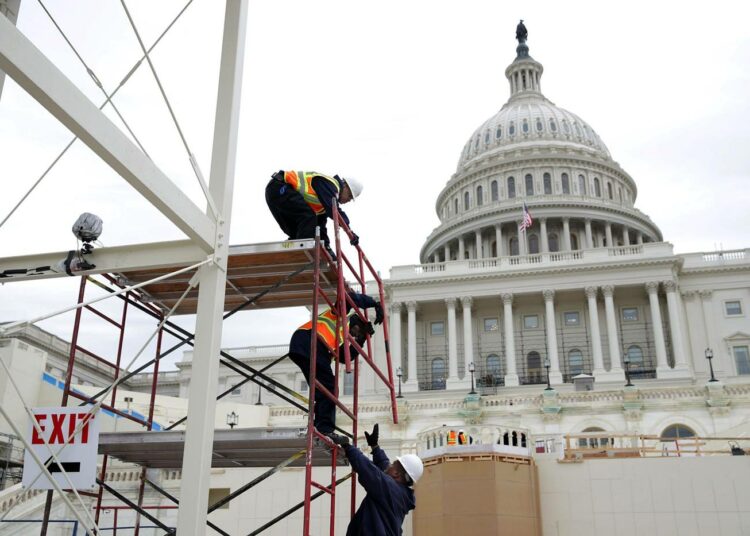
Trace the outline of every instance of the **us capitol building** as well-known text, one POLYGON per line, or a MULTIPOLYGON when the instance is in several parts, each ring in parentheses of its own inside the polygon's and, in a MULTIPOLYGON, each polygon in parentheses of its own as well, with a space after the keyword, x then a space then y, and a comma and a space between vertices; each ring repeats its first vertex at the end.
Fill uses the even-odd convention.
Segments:
MULTIPOLYGON (((400 373, 399 424, 390 426, 388 398, 368 367, 363 367, 359 416, 361 429, 380 421, 382 444, 391 455, 442 447, 445 429, 462 429, 478 443, 496 442, 520 429, 536 456, 560 459, 566 434, 636 434, 659 438, 747 436, 750 429, 750 249, 676 255, 653 220, 636 208, 637 182, 613 159, 606 145, 587 121, 547 100, 542 91, 543 65, 529 54, 524 28, 513 60, 505 71, 511 95, 505 104, 473 132, 460 153, 457 169, 434 202, 439 224, 425 240, 418 265, 394 266, 387 281, 392 360, 400 373), (534 222, 526 231, 521 229, 524 203, 534 222)), ((700 510, 698 494, 680 507, 677 497, 687 489, 703 489, 692 480, 672 485, 668 490, 632 491, 627 500, 617 495, 625 476, 608 476, 607 491, 582 477, 584 466, 563 466, 573 474, 540 462, 541 517, 545 534, 568 533, 587 534, 614 526, 618 503, 631 520, 617 522, 641 534, 668 534, 680 527, 679 514, 700 510), (584 505, 580 518, 569 505, 567 491, 583 493, 569 499, 584 505), (557 489, 559 478, 571 479, 569 489, 557 489), (659 525, 663 512, 677 517, 659 525), (651 505, 637 504, 645 492, 651 505), (672 503, 658 506, 664 493, 672 503)), ((266 426, 302 426, 306 420, 300 412, 249 383, 227 397, 241 416, 261 406, 266 426)), ((737 526, 717 516, 721 531, 696 532, 700 519, 687 521, 680 534, 750 534, 750 513, 741 501, 733 503, 737 526)), ((176 372, 162 373, 161 396, 184 398, 189 387, 192 354, 187 351, 176 372)), ((231 349, 232 354, 259 368, 287 351, 286 345, 231 349)), ((747 498, 750 486, 723 473, 712 481, 712 499, 718 506, 723 492, 747 498)), ((290 468, 273 490, 273 504, 295 504, 299 473, 290 468)), ((266 518, 271 499, 260 497, 256 503, 233 506, 221 515, 245 520, 266 518)), ((303 377, 292 363, 273 368, 271 376, 295 389, 307 390, 303 377)), ((59 378, 65 363, 50 350, 46 372, 59 378)), ((149 379, 132 379, 126 388, 136 395, 148 389, 149 379)), ((222 369, 220 391, 242 379, 222 369)), ((217 481, 229 488, 248 479, 216 474, 217 481)), ((579 437, 574 445, 605 444, 613 439, 579 437)), ((93 368, 89 377, 79 377, 80 385, 99 384, 93 368)), ((383 360, 383 339, 376 335, 376 359, 383 360)), ((342 392, 350 390, 350 378, 342 374, 342 392)), ((34 344, 34 334, 26 333, 25 343, 34 344)), ((404 531, 413 531, 410 519, 404 531)))

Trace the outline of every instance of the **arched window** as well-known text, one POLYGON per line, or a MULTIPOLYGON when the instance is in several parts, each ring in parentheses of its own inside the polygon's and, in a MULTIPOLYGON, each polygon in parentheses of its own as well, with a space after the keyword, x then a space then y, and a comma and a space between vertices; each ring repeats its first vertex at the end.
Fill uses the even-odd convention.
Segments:
POLYGON ((508 189, 508 197, 511 198, 516 198, 515 180, 512 176, 507 179, 508 189))
POLYGON ((565 194, 570 194, 570 187, 569 178, 567 173, 562 173, 561 177, 562 187, 562 193, 565 194))
POLYGON ((637 345, 630 345, 627 350, 627 356, 630 361, 630 369, 636 371, 640 370, 643 366, 644 362, 642 349, 637 345))
POLYGON ((552 194, 552 188, 551 177, 549 173, 544 173, 543 178, 544 194, 548 195, 552 194))
POLYGON ((581 174, 578 175, 578 180, 579 194, 582 195, 586 195, 587 193, 586 182, 585 177, 581 174))
POLYGON ((527 373, 528 379, 527 383, 542 383, 542 361, 539 352, 535 351, 530 351, 526 357, 527 373))
POLYGON ((524 134, 527 134, 529 132, 529 128, 528 121, 524 119, 522 125, 522 130, 524 134))
POLYGON ((548 245, 550 252, 558 252, 559 250, 559 244, 558 235, 554 233, 548 235, 548 245))
MULTIPOLYGON (((593 448, 604 447, 610 442, 608 438, 600 438, 595 437, 591 438, 579 438, 579 447, 586 448, 586 447, 593 448)), ((605 430, 599 427, 588 427, 581 432, 584 433, 592 433, 605 432, 605 430)))
POLYGON ((555 119, 550 118, 549 123, 550 130, 553 132, 556 132, 557 130, 557 126, 555 121, 553 120, 555 119))
POLYGON ((525 183, 526 195, 529 196, 533 196, 534 194, 534 187, 533 178, 531 174, 527 174, 525 177, 525 183))
POLYGON ((568 122, 565 120, 562 121, 563 130, 565 134, 570 134, 570 128, 568 122))
POLYGON ((483 203, 483 188, 481 185, 476 187, 476 205, 480 207, 483 203))
POLYGON ((582 352, 578 349, 571 349, 568 354, 568 364, 569 372, 571 379, 576 376, 584 373, 584 360, 582 352))
POLYGON ((509 243, 510 249, 510 254, 511 256, 515 256, 519 255, 519 246, 518 239, 515 237, 510 239, 509 243))
POLYGON ((496 139, 500 139, 502 136, 502 127, 500 126, 498 126, 495 133, 496 139))
POLYGON ((492 201, 498 201, 499 199, 498 182, 494 179, 491 183, 491 197, 492 201))
POLYGON ((465 192, 464 195, 464 210, 468 210, 470 207, 470 196, 469 192, 465 192))
POLYGON ((529 253, 532 254, 538 254, 539 252, 539 239, 537 235, 532 233, 529 237, 529 253))
POLYGON ((536 129, 538 132, 542 132, 543 128, 543 124, 540 118, 537 118, 536 123, 536 129))
POLYGON ((485 134, 484 140, 485 144, 489 144, 490 140, 490 132, 488 129, 485 134))
POLYGON ((607 182, 608 197, 610 200, 614 200, 613 189, 611 182, 607 182))
POLYGON ((431 363, 431 388, 434 390, 440 390, 445 389, 445 381, 446 377, 445 370, 445 363, 444 359, 439 357, 433 359, 431 363))
POLYGON ((695 431, 691 428, 683 424, 674 424, 665 428, 660 435, 661 438, 668 439, 675 439, 695 437, 696 436, 695 431))
POLYGON ((456 197, 454 200, 454 214, 458 214, 458 200, 456 197))
POLYGON ((579 248, 579 244, 578 239, 576 234, 571 233, 570 237, 571 245, 571 249, 574 250, 578 250, 579 248))
POLYGON ((595 177, 594 180, 594 188, 596 197, 600 197, 602 196, 601 191, 601 187, 599 179, 595 177))
POLYGON ((515 135, 515 127, 514 122, 511 122, 509 126, 509 134, 511 137, 515 135))

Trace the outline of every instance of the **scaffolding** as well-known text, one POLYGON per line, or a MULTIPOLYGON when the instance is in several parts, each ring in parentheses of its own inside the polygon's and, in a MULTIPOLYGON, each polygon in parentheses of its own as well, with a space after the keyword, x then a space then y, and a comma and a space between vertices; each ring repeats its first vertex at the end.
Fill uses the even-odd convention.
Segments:
POLYGON ((21 469, 23 465, 23 450, 19 438, 11 434, 0 433, 0 492, 8 486, 21 481, 21 469))
MULTIPOLYGON (((349 294, 354 285, 366 294, 368 281, 374 281, 373 288, 381 304, 386 301, 382 281, 360 246, 353 246, 357 257, 350 259, 342 248, 342 236, 350 239, 354 236, 334 205, 334 233, 335 259, 328 253, 319 237, 314 239, 229 247, 224 320, 242 310, 306 305, 311 308, 312 322, 309 399, 266 374, 267 370, 284 359, 286 354, 260 371, 221 349, 217 359, 244 379, 217 396, 218 401, 244 383, 253 382, 307 414, 308 424, 303 428, 221 429, 214 432, 212 468, 269 467, 266 472, 209 507, 208 514, 241 495, 286 466, 305 466, 305 479, 301 502, 251 533, 258 534, 299 509, 303 509, 302 535, 310 534, 311 502, 324 495, 330 496, 330 535, 334 534, 337 485, 351 479, 351 515, 356 507, 356 475, 351 472, 337 479, 337 468, 347 465, 342 450, 314 428, 314 399, 318 391, 335 403, 340 413, 351 420, 351 431, 337 426, 337 431, 350 437, 353 445, 357 443, 360 361, 351 356, 350 345, 386 386, 391 403, 393 423, 398 421, 386 316, 383 323, 386 371, 375 363, 371 338, 362 346, 348 333, 347 309, 367 321, 367 310, 358 308, 349 294), (330 393, 316 378, 317 316, 326 306, 337 311, 337 328, 343 332, 343 356, 337 348, 335 360, 353 375, 352 405, 348 408, 338 396, 340 366, 335 367, 335 389, 330 393), (331 466, 330 483, 313 480, 313 466, 331 466)), ((186 417, 164 428, 153 421, 160 361, 180 348, 193 345, 194 334, 164 317, 166 310, 181 314, 195 314, 197 302, 196 290, 190 288, 192 270, 162 279, 183 267, 175 264, 154 269, 81 277, 77 304, 86 304, 86 290, 93 288, 108 293, 120 300, 122 306, 116 318, 93 305, 83 305, 76 310, 62 402, 66 406, 74 398, 83 406, 100 403, 102 409, 143 426, 146 431, 101 433, 99 451, 103 456, 96 495, 95 522, 99 523, 104 501, 107 495, 119 500, 128 508, 136 511, 135 534, 143 517, 169 534, 174 531, 150 512, 156 505, 144 505, 145 486, 149 487, 178 505, 179 501, 147 476, 146 469, 171 469, 182 467, 186 433, 173 429, 185 421, 186 417), (155 357, 124 375, 121 366, 127 320, 133 308, 159 321, 155 357), (88 396, 71 387, 77 358, 83 355, 93 358, 111 368, 115 387, 88 396), (144 415, 116 406, 116 385, 144 371, 152 372, 148 412, 144 415), (81 341, 85 311, 113 326, 116 339, 116 352, 111 360, 88 349, 81 341), (116 490, 105 478, 110 457, 142 466, 137 500, 132 501, 116 490), (180 342, 168 348, 163 348, 163 335, 175 337, 180 342), (137 290, 117 293, 138 283, 146 283, 137 290)), ((208 520, 207 525, 220 534, 228 533, 208 520)))

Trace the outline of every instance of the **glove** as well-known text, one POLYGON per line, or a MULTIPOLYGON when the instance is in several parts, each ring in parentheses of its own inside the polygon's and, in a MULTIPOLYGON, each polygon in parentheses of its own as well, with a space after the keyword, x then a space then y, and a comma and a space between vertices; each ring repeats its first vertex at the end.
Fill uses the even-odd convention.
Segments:
POLYGON ((379 434, 379 424, 376 423, 373 428, 372 433, 368 433, 366 430, 364 433, 367 443, 373 449, 378 446, 379 434))
POLYGON ((353 246, 357 246, 359 243, 359 237, 356 233, 352 233, 353 236, 352 237, 350 241, 350 244, 353 246))
POLYGON ((374 308, 376 313, 376 317, 374 321, 374 324, 379 325, 377 324, 382 324, 384 320, 384 312, 381 304, 379 302, 375 304, 374 308))

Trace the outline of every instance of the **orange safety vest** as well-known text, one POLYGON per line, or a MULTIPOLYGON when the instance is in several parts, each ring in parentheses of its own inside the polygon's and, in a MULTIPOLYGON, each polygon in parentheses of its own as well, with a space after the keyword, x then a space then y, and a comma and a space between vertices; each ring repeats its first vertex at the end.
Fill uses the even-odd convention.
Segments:
POLYGON ((448 434, 447 441, 447 445, 451 446, 452 445, 456 445, 457 439, 457 435, 455 431, 451 430, 448 434))
POLYGON ((340 184, 336 179, 316 172, 290 171, 285 171, 284 176, 284 181, 300 193, 315 214, 324 214, 325 210, 312 186, 312 181, 314 177, 320 177, 327 180, 333 184, 337 192, 340 192, 340 184))
POLYGON ((462 432, 458 434, 458 444, 461 445, 465 445, 467 444, 467 440, 466 435, 462 432))
MULTIPOLYGON (((343 322, 339 327, 337 338, 336 333, 337 314, 333 309, 328 309, 319 315, 318 314, 317 332, 322 341, 331 353, 332 359, 335 354, 336 350, 343 342, 343 322), (338 338, 338 344, 335 343, 338 338)), ((297 329, 302 330, 312 330, 312 319, 297 329)), ((347 315, 347 321, 354 312, 354 310, 347 315)))

